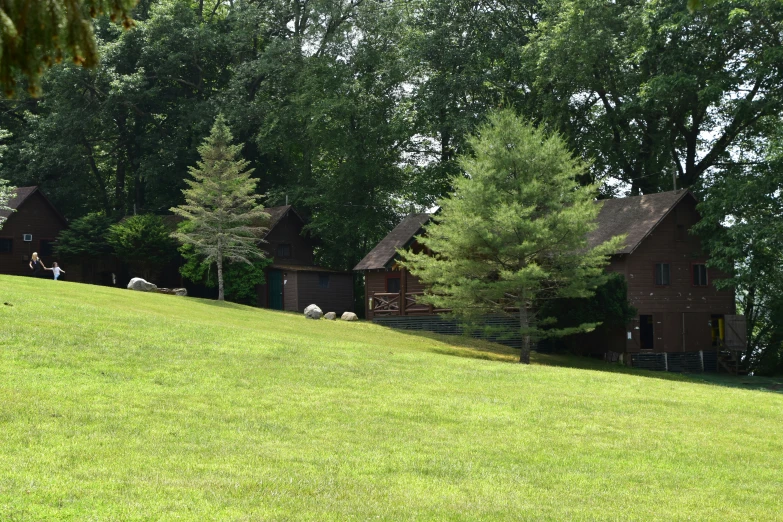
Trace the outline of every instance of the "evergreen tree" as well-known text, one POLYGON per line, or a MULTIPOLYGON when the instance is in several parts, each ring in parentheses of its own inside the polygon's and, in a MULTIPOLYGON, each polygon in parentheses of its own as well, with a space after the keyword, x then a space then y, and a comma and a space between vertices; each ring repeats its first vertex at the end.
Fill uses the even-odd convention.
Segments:
POLYGON ((553 336, 590 330, 595 324, 543 331, 541 327, 552 321, 536 315, 542 300, 561 297, 588 297, 607 277, 603 270, 609 254, 617 250, 622 240, 620 236, 595 247, 588 247, 587 236, 595 228, 599 206, 594 200, 598 189, 594 186, 580 186, 575 179, 585 171, 586 165, 574 157, 559 136, 549 136, 521 119, 510 109, 491 113, 488 121, 469 142, 476 155, 459 158, 465 175, 454 180, 454 193, 441 202, 441 212, 419 240, 435 255, 404 253, 404 264, 431 289, 423 300, 440 308, 450 308, 465 320, 488 314, 505 314, 510 309, 518 309, 523 343, 520 362, 528 363, 532 336, 543 334, 553 336))
POLYGON ((125 29, 134 24, 129 14, 137 0, 68 0, 32 1, 0 0, 0 85, 8 96, 14 93, 15 77, 19 72, 29 80, 28 91, 37 95, 40 76, 44 68, 62 60, 64 56, 70 56, 74 63, 93 68, 98 62, 98 52, 90 18, 108 14, 113 21, 121 21, 125 29))
POLYGON ((253 170, 247 168, 248 162, 238 157, 243 146, 231 144, 233 138, 223 116, 218 115, 210 135, 198 149, 202 160, 188 170, 194 179, 185 180, 190 188, 183 190, 186 203, 170 210, 185 218, 190 226, 182 228, 172 235, 187 245, 192 245, 196 251, 204 257, 207 263, 217 263, 218 299, 224 301, 224 260, 243 262, 252 265, 252 260, 264 258, 265 254, 257 246, 266 228, 256 225, 269 217, 259 204, 260 196, 255 194, 257 180, 250 177, 253 170))

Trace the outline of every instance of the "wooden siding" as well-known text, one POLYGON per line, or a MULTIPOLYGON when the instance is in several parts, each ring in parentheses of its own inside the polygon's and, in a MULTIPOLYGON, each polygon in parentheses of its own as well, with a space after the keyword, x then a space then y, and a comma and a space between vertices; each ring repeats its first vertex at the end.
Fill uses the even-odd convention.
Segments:
POLYGON ((387 277, 391 274, 400 275, 405 274, 406 278, 404 284, 401 280, 401 289, 404 288, 406 292, 423 292, 426 286, 415 276, 406 271, 397 271, 379 270, 377 271, 364 271, 365 281, 365 318, 369 320, 373 319, 373 314, 369 307, 370 298, 376 293, 384 293, 387 291, 386 286, 387 277))
MULTIPOLYGON (((628 298, 631 305, 638 309, 638 315, 653 315, 655 352, 695 351, 710 349, 708 339, 710 315, 734 314, 735 306, 734 293, 730 290, 719 291, 712 284, 712 280, 726 276, 712 269, 708 270, 709 286, 697 287, 692 284, 692 263, 705 261, 698 238, 688 233, 683 240, 679 240, 677 224, 688 229, 700 219, 693 199, 685 198, 675 208, 630 255, 614 256, 609 269, 626 275, 628 286, 628 298), (666 286, 655 286, 654 272, 656 263, 670 263, 670 284, 666 286), (683 335, 684 314, 692 332, 699 324, 698 333, 683 335)), ((639 352, 638 324, 631 324, 632 340, 626 340, 626 352, 639 352)), ((686 324, 685 334, 689 330, 686 324)))
POLYGON ((353 310, 353 275, 349 273, 324 273, 329 279, 327 288, 321 288, 320 283, 320 272, 297 272, 298 311, 303 312, 305 307, 315 303, 324 313, 335 312, 340 316, 344 312, 353 310))
MULTIPOLYGON (((45 200, 41 194, 36 191, 23 201, 19 208, 9 216, 0 229, 0 238, 13 239, 12 251, 8 253, 0 253, 0 273, 12 275, 30 275, 31 271, 28 265, 32 252, 40 252, 40 240, 47 240, 53 241, 66 226, 60 217, 45 200), (23 241, 23 234, 31 234, 33 239, 30 243, 23 241)), ((53 261, 58 261, 56 256, 41 256, 45 266, 51 268, 53 261)), ((67 267, 63 266, 69 277, 71 274, 67 267)), ((51 272, 44 272, 45 275, 51 277, 51 272)))
POLYGON ((288 265, 314 265, 314 243, 311 239, 301 235, 304 225, 295 213, 289 211, 287 215, 280 220, 277 224, 269 233, 265 239, 266 243, 261 244, 262 247, 274 261, 280 263, 288 265), (289 244, 291 247, 291 257, 281 258, 276 257, 277 249, 279 244, 289 244))

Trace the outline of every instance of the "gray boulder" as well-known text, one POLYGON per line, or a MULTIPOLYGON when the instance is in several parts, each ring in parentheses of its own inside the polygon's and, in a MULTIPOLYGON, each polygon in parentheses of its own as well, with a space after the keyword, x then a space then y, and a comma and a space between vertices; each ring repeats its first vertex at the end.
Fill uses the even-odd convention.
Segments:
POLYGON ((128 289, 147 292, 152 292, 158 289, 155 284, 147 282, 147 281, 141 278, 132 278, 127 286, 128 289))
POLYGON ((329 312, 324 315, 324 319, 329 320, 336 320, 336 313, 334 312, 329 312))
POLYGON ((173 289, 174 295, 181 296, 188 296, 186 288, 175 288, 173 289))
POLYGON ((355 313, 351 312, 344 312, 341 317, 341 320, 346 321, 357 321, 358 319, 357 315, 355 313))
POLYGON ((316 304, 312 304, 306 307, 304 311, 304 315, 308 318, 313 319, 320 319, 323 315, 322 311, 316 304))

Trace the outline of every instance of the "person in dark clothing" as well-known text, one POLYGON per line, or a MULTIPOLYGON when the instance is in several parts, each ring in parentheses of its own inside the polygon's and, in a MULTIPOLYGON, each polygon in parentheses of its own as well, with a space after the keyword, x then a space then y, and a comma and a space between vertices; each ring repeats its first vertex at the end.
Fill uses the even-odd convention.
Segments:
POLYGON ((46 268, 42 261, 38 256, 37 252, 34 252, 31 257, 29 264, 29 266, 32 271, 32 275, 35 277, 43 277, 43 272, 46 268))

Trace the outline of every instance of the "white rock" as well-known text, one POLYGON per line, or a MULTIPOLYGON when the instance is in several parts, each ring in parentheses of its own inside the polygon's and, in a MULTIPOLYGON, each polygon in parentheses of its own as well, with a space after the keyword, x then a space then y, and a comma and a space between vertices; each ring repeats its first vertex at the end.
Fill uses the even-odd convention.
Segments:
POLYGON ((334 312, 329 312, 324 315, 324 319, 331 320, 336 320, 336 313, 334 312))
POLYGON ((312 304, 306 307, 304 311, 304 315, 308 318, 313 319, 320 319, 323 315, 322 311, 316 304, 312 304))
POLYGON ((341 317, 341 320, 346 321, 357 321, 358 319, 357 315, 355 313, 351 312, 344 312, 341 317))
POLYGON ((187 292, 186 288, 174 288, 173 291, 175 295, 180 296, 187 296, 187 292))
POLYGON ((158 288, 156 285, 148 282, 141 278, 132 278, 128 284, 126 288, 133 290, 149 292, 154 291, 158 288))

